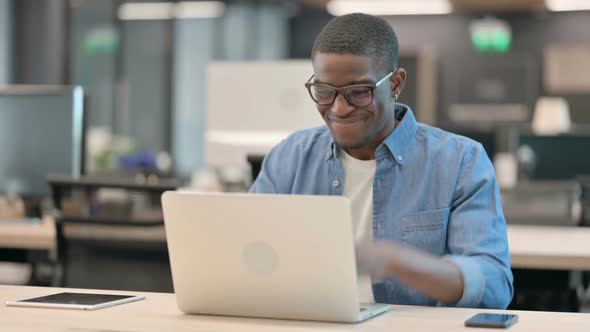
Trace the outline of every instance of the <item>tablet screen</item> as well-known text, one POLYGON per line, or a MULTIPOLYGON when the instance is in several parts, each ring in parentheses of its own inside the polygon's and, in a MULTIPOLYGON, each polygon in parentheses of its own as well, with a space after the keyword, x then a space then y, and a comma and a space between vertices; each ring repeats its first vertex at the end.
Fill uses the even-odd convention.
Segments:
POLYGON ((130 298, 135 296, 123 295, 101 294, 73 293, 68 292, 64 292, 46 296, 22 300, 17 302, 36 303, 67 304, 72 305, 95 305, 118 300, 130 298))

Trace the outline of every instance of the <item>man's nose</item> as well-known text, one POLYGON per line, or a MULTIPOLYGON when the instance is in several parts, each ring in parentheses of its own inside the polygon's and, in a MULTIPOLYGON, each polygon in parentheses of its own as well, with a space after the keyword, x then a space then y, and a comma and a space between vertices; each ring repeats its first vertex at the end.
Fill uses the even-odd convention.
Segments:
POLYGON ((349 102, 342 93, 339 93, 336 98, 331 108, 331 112, 336 115, 342 117, 346 116, 353 111, 354 111, 355 107, 349 103, 349 102))

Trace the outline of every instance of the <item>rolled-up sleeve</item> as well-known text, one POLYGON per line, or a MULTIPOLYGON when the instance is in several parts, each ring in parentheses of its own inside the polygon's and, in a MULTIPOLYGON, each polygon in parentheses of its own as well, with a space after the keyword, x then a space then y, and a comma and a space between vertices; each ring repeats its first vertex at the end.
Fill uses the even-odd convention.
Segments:
POLYGON ((255 181, 249 189, 249 193, 268 193, 266 194, 278 193, 277 185, 273 177, 275 176, 274 165, 276 162, 276 153, 272 152, 266 156, 263 161, 260 173, 258 175, 255 181))
POLYGON ((462 297, 455 306, 505 309, 513 297, 513 277, 511 272, 506 222, 503 214, 499 188, 495 178, 493 166, 480 144, 476 144, 464 157, 459 174, 449 220, 448 239, 449 256, 445 257, 455 263, 462 273, 464 287, 462 297))

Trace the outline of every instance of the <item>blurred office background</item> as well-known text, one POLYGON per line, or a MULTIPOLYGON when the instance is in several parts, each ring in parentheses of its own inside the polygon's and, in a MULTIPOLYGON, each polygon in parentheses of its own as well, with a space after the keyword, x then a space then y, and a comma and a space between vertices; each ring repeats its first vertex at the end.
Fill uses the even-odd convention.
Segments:
MULTIPOLYGON (((53 234, 57 239, 57 249, 27 250, 8 245, 0 251, 0 260, 11 261, 4 269, 23 276, 6 281, 94 288, 173 291, 157 197, 162 190, 191 186, 199 190, 245 191, 255 177, 265 152, 291 131, 322 123, 302 84, 313 74, 308 58, 316 35, 333 16, 360 10, 385 17, 394 27, 401 46, 400 64, 410 75, 400 101, 411 105, 420 121, 481 141, 496 167, 508 223, 582 227, 590 225, 589 193, 590 159, 590 32, 590 0, 527 0, 497 1, 475 0, 244 0, 210 1, 37 0, 0 0, 0 121, 30 142, 19 149, 31 158, 19 158, 22 177, 64 173, 38 185, 45 190, 31 190, 8 176, 9 158, 0 158, 0 186, 6 205, 28 218, 59 207, 61 217, 53 234), (69 162, 50 169, 42 162, 60 154, 69 162), (63 119, 42 114, 51 109, 74 112, 63 119), (49 133, 62 132, 74 138, 61 143, 49 133), (76 118, 75 104, 83 109, 83 118, 76 118), (52 156, 37 152, 33 146, 47 150, 52 156), (28 117, 12 116, 26 111, 33 114, 28 117)), ((543 309, 578 311, 584 304, 588 279, 584 271, 522 271, 517 271, 515 307, 534 308, 534 303, 545 303, 543 309), (548 292, 539 280, 555 280, 548 292)), ((16 149, 2 142, 0 154, 16 149)))

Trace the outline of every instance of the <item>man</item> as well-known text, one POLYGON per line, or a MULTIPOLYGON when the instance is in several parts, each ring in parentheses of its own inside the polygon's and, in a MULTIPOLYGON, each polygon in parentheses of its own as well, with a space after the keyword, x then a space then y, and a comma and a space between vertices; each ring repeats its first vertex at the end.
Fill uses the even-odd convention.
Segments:
POLYGON ((372 276, 372 284, 360 282, 361 291, 368 295, 363 299, 383 303, 425 305, 449 305, 469 307, 507 308, 513 293, 505 220, 492 165, 481 145, 469 139, 418 123, 409 107, 395 103, 403 89, 407 74, 403 68, 397 67, 398 43, 394 32, 387 22, 379 18, 362 14, 352 14, 335 18, 326 25, 316 40, 312 52, 314 74, 306 84, 308 90, 327 126, 303 130, 293 134, 274 148, 264 161, 261 172, 249 192, 256 193, 343 195, 351 199, 354 232, 357 240, 357 263, 360 273, 372 276))

